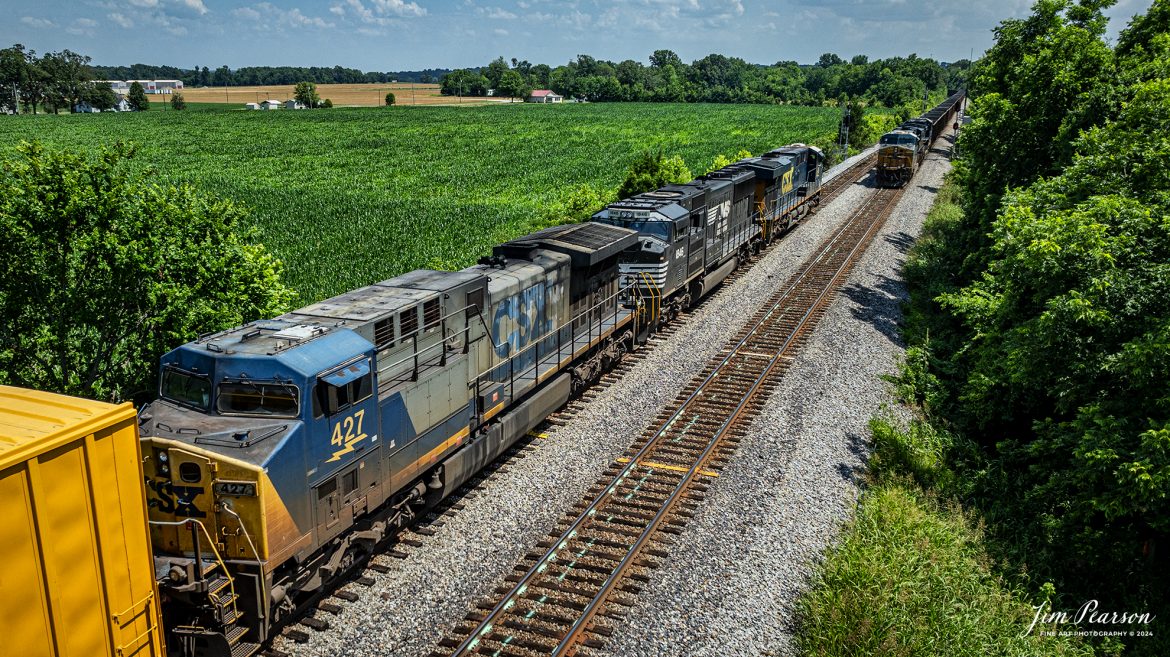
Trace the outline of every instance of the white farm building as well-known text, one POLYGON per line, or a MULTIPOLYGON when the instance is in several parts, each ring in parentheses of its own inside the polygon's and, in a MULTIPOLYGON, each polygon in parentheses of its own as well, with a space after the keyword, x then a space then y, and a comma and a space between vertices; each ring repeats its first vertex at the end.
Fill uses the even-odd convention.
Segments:
POLYGON ((141 84, 146 94, 170 94, 184 89, 182 80, 108 80, 108 82, 115 93, 128 94, 131 86, 135 82, 141 84))

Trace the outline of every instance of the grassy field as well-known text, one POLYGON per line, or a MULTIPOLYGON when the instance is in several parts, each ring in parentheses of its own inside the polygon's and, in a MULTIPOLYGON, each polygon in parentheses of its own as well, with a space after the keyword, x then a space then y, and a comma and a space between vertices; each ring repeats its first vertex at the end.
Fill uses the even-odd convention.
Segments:
POLYGON ((547 106, 517 104, 470 107, 409 107, 272 112, 172 112, 0 117, 0 151, 7 153, 22 139, 38 139, 49 145, 87 150, 121 140, 140 143, 139 164, 154 168, 162 180, 188 183, 249 205, 260 239, 286 263, 286 280, 307 303, 423 266, 463 267, 498 243, 525 233, 542 219, 542 211, 582 184, 615 189, 636 153, 653 147, 682 156, 693 171, 703 171, 717 154, 732 154, 743 148, 756 153, 788 143, 821 139, 833 134, 838 116, 836 109, 735 105, 598 104, 547 106))
MULTIPOLYGON (((439 84, 372 83, 368 84, 317 84, 318 95, 323 99, 329 98, 336 106, 383 106, 386 93, 391 90, 395 93, 397 105, 431 105, 476 104, 507 102, 507 99, 459 98, 440 95, 439 84)), ((238 108, 249 102, 259 103, 269 99, 282 101, 293 98, 294 85, 188 88, 182 92, 188 102, 225 104, 238 108)), ((157 96, 168 100, 169 96, 157 96)))

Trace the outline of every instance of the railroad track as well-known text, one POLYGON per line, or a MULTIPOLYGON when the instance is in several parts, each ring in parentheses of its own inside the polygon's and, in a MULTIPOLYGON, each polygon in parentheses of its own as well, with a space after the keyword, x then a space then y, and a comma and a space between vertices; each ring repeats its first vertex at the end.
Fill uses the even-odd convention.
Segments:
POLYGON ((660 562, 697 507, 709 485, 728 460, 831 301, 900 198, 903 190, 878 189, 804 262, 795 274, 755 313, 735 338, 691 381, 627 451, 562 519, 550 536, 525 557, 491 599, 480 604, 438 645, 447 650, 433 655, 483 654, 496 656, 571 655, 600 647, 660 562))
MULTIPOLYGON (((639 361, 647 357, 654 346, 668 340, 681 328, 690 312, 684 310, 678 319, 659 330, 643 348, 626 355, 622 362, 603 375, 600 380, 547 418, 540 426, 518 441, 497 460, 475 475, 454 493, 427 512, 417 522, 386 541, 371 557, 356 565, 352 577, 305 601, 304 609, 291 618, 279 631, 285 638, 295 643, 303 643, 309 640, 308 630, 323 632, 331 628, 329 617, 340 613, 344 606, 359 600, 361 596, 345 587, 348 583, 366 587, 374 585, 374 574, 390 571, 389 560, 409 558, 413 550, 423 548, 426 537, 433 535, 455 514, 478 495, 478 487, 504 473, 538 447, 540 438, 544 438, 554 427, 566 425, 604 390, 614 384, 639 361)), ((865 179, 876 161, 876 156, 870 156, 842 172, 822 187, 821 206, 825 206, 850 186, 865 179)), ((732 284, 750 270, 750 266, 764 251, 745 266, 736 269, 715 292, 704 299, 703 304, 724 293, 732 284)), ((262 650, 263 657, 286 657, 287 653, 269 646, 262 650)), ((772 243, 769 247, 784 243, 782 239, 772 243)))

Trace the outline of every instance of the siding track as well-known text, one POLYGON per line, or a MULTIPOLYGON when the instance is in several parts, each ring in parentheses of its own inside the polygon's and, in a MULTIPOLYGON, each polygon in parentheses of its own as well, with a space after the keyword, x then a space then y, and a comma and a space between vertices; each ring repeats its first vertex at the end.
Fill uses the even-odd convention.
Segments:
MULTIPOLYGON (((702 499, 708 485, 735 451, 740 440, 847 277, 901 197, 902 189, 876 189, 816 250, 781 288, 757 311, 730 343, 691 381, 627 451, 564 517, 552 533, 521 561, 490 601, 482 603, 439 644, 452 655, 484 654, 497 656, 568 655, 600 647, 650 575, 702 499)), ((843 184, 829 192, 829 198, 857 178, 842 175, 843 184)))

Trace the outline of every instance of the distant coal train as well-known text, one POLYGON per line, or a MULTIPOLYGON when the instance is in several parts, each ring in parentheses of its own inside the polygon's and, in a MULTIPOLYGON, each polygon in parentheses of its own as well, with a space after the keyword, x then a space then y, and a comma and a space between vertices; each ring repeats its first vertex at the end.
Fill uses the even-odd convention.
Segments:
POLYGON ((909 182, 925 157, 936 137, 944 131, 951 119, 955 117, 965 95, 960 93, 951 96, 940 105, 918 118, 907 120, 894 130, 883 135, 879 140, 878 148, 877 183, 883 186, 903 186, 909 182))
POLYGON ((738 162, 685 184, 671 185, 610 204, 587 223, 554 227, 499 245, 475 266, 456 272, 417 270, 283 315, 199 338, 168 353, 161 361, 159 398, 138 412, 142 462, 127 465, 127 473, 140 467, 146 482, 147 517, 168 653, 174 657, 249 657, 304 605, 372 553, 377 545, 449 494, 684 309, 710 292, 753 253, 782 235, 819 205, 825 156, 815 147, 796 144, 738 162))

